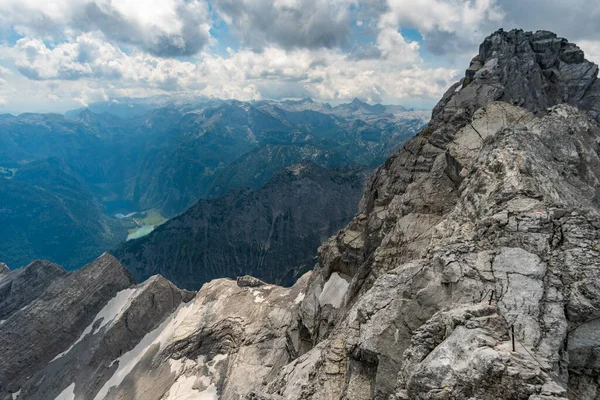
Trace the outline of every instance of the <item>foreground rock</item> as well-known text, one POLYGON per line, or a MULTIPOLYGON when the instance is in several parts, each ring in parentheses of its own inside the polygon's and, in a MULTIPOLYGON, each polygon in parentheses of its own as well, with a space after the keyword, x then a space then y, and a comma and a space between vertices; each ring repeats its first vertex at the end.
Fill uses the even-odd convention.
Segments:
POLYGON ((300 365, 317 376, 327 376, 327 384, 306 382, 304 390, 311 398, 326 399, 333 393, 348 398, 418 398, 427 399, 450 398, 507 399, 567 396, 567 386, 584 398, 594 399, 598 390, 599 369, 594 360, 600 336, 591 334, 600 308, 600 266, 595 244, 599 239, 600 132, 596 123, 598 87, 597 66, 584 60, 579 48, 547 32, 500 31, 485 40, 464 79, 450 88, 434 111, 431 124, 373 174, 355 221, 324 245, 302 309, 302 322, 316 348, 287 368, 270 389, 291 399, 289 387, 299 387, 295 373, 300 365), (339 308, 322 302, 322 294, 332 278, 339 276, 348 282, 339 308), (326 354, 337 353, 336 374, 325 375, 326 354), (515 325, 517 352, 507 351, 510 325, 515 325), (493 296, 492 304, 483 310, 476 304, 493 296))
MULTIPOLYGON (((40 298, 12 316, 0 328, 0 344, 7 352, 2 353, 0 399, 116 399, 134 399, 243 398, 250 388, 263 388, 273 375, 295 357, 302 341, 297 322, 297 308, 302 300, 308 276, 303 277, 291 289, 271 285, 245 286, 227 278, 206 284, 198 294, 180 290, 158 275, 139 285, 132 285, 122 266, 109 254, 80 270, 55 281, 40 298)), ((257 281, 246 277, 242 282, 257 281)))

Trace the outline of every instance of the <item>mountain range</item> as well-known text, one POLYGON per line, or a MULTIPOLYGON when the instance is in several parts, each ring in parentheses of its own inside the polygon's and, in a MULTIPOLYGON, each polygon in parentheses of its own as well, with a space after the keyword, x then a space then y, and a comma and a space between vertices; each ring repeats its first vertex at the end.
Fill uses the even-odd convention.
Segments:
POLYGON ((196 99, 158 98, 149 99, 121 99, 122 102, 100 103, 64 114, 28 114, 0 116, 0 220, 0 258, 13 267, 23 266, 33 259, 47 259, 71 269, 78 268, 128 238, 137 236, 151 229, 158 223, 181 214, 200 199, 209 199, 225 195, 231 190, 250 188, 259 189, 276 173, 287 166, 307 160, 326 168, 357 164, 374 167, 417 131, 428 120, 428 111, 408 110, 398 106, 375 106, 356 100, 349 105, 330 106, 310 100, 275 102, 271 101, 249 102, 196 99))

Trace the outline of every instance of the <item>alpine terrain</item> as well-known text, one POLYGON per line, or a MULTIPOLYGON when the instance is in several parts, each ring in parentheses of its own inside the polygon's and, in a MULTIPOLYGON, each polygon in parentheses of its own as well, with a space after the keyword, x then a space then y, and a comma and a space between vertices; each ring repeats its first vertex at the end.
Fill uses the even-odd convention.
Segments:
MULTIPOLYGON (((78 271, 68 272, 51 263, 35 262, 21 270, 0 269, 0 399, 242 399, 265 400, 298 399, 457 399, 600 400, 600 95, 598 69, 577 46, 547 31, 499 31, 486 38, 460 81, 451 86, 434 109, 430 123, 372 173, 354 220, 321 245, 314 269, 288 288, 267 284, 252 276, 209 281, 197 293, 182 290, 158 274, 138 284, 116 258, 106 253, 78 271)), ((274 238, 297 217, 274 213, 271 221, 256 221, 256 238, 248 238, 252 231, 229 237, 196 218, 195 209, 233 208, 234 199, 225 197, 222 203, 202 202, 139 245, 136 255, 152 245, 153 256, 188 268, 187 255, 215 260, 219 254, 229 254, 225 242, 265 243, 265 232, 273 233, 272 247, 289 244, 288 237, 274 238), (178 253, 173 244, 155 242, 169 229, 187 236, 201 247, 192 251, 187 241, 178 253)), ((240 193, 236 211, 224 225, 249 217, 246 211, 272 200, 267 191, 240 193)), ((144 274, 161 272, 143 255, 144 274)), ((293 179, 296 170, 288 170, 272 179, 293 179)), ((321 224, 314 231, 326 232, 321 224)))

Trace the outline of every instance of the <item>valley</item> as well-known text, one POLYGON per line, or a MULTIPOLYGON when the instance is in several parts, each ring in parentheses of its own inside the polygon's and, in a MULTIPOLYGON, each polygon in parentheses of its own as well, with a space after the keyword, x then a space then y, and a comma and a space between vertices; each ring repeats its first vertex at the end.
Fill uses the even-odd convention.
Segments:
POLYGON ((398 106, 370 105, 359 100, 333 107, 307 99, 281 102, 268 101, 250 102, 192 99, 185 103, 162 99, 158 102, 132 99, 122 108, 99 103, 61 115, 24 113, 17 116, 7 115, 0 119, 0 173, 6 190, 13 191, 5 200, 0 216, 0 259, 14 266, 23 266, 34 257, 57 262, 69 269, 75 269, 122 242, 146 236, 166 221, 181 214, 201 199, 211 199, 226 195, 229 191, 250 188, 258 191, 279 171, 287 166, 307 160, 327 169, 354 164, 375 167, 427 122, 429 111, 409 110, 398 106), (27 191, 25 203, 17 207, 16 194, 27 191))

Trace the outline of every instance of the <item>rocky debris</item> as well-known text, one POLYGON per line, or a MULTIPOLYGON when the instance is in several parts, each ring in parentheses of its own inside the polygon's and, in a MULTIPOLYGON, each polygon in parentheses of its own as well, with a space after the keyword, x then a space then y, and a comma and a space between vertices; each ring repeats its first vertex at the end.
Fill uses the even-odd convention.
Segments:
POLYGON ((237 285, 240 287, 259 287, 265 285, 266 285, 266 283, 256 278, 249 275, 245 275, 237 278, 237 285))
POLYGON ((118 292, 131 286, 132 281, 128 273, 115 258, 108 254, 105 254, 83 268, 54 281, 41 295, 22 308, 14 312, 0 327, 0 346, 2 353, 0 360, 0 395, 17 391, 32 374, 47 365, 55 356, 69 347, 92 321, 96 313, 118 292))
POLYGON ((13 313, 27 305, 34 300, 39 297, 50 284, 57 279, 66 275, 66 271, 57 265, 47 261, 34 261, 26 267, 10 271, 5 264, 0 264, 0 271, 6 266, 4 273, 0 272, 0 315, 0 320, 6 320, 13 313))

